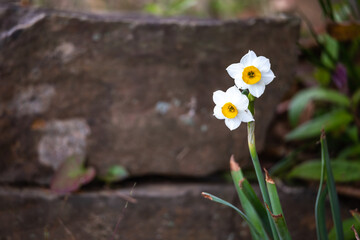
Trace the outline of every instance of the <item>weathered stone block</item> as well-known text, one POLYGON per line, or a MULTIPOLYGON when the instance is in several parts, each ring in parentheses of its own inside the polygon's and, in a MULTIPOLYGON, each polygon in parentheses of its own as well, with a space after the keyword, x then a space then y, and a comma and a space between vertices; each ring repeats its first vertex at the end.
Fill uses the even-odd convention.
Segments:
POLYGON ((232 209, 212 202, 201 197, 201 191, 208 191, 230 200, 235 198, 232 185, 198 185, 180 184, 176 185, 158 184, 157 185, 137 186, 133 189, 111 190, 96 192, 90 192, 73 194, 65 198, 57 196, 43 189, 26 189, 22 190, 4 187, 0 188, 0 239, 14 240, 21 239, 50 239, 54 240, 75 239, 112 239, 145 240, 163 239, 170 240, 198 240, 202 239, 211 240, 230 239, 235 234, 232 224, 233 213, 232 209), (132 191, 132 198, 136 199, 136 203, 126 203, 132 191), (116 225, 118 226, 115 234, 113 234, 116 225))
MULTIPOLYGON (((0 187, 0 239, 14 240, 33 239, 71 240, 76 239, 112 239, 145 240, 163 239, 170 240, 212 240, 235 239, 251 239, 248 227, 237 213, 229 208, 201 197, 201 192, 206 191, 222 198, 239 207, 239 202, 232 184, 192 184, 151 184, 143 185, 139 184, 133 188, 129 187, 118 190, 110 190, 83 192, 72 194, 67 197, 60 197, 44 189, 36 188, 23 188, 0 187), (116 225, 118 225, 116 234, 112 237, 116 225)), ((293 240, 316 239, 316 230, 314 212, 314 207, 317 191, 307 188, 296 189, 292 188, 278 187, 280 198, 287 223, 293 240)), ((358 206, 358 201, 348 202, 341 201, 343 219, 350 218, 349 209, 353 209, 358 206)), ((331 216, 330 207, 327 207, 327 216, 331 216)), ((328 217, 328 227, 332 226, 330 217, 328 217)), ((255 190, 259 193, 257 186, 255 190)))
POLYGON ((223 123, 212 117, 212 92, 219 89, 225 90, 235 83, 224 70, 228 65, 237 61, 250 49, 271 59, 272 68, 277 78, 266 89, 265 94, 256 102, 257 144, 259 152, 263 148, 266 130, 274 114, 275 107, 291 84, 297 55, 296 43, 298 36, 299 22, 295 19, 259 19, 226 21, 210 20, 163 19, 109 15, 94 15, 26 8, 25 9, 0 5, 0 154, 1 158, 0 182, 29 181, 48 183, 53 172, 66 157, 74 153, 86 155, 89 165, 95 166, 101 175, 113 164, 123 165, 134 177, 148 174, 202 176, 228 168, 228 158, 233 152, 242 165, 247 164, 249 157, 247 148, 245 123, 238 131, 230 132, 223 123))

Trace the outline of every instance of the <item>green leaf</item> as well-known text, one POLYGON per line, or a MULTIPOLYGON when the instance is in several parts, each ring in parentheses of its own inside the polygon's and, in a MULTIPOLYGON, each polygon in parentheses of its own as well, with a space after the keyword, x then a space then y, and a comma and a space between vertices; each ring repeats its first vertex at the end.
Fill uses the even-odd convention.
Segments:
POLYGON ((343 230, 341 220, 341 219, 338 196, 337 195, 335 183, 331 166, 326 139, 325 132, 323 131, 320 138, 321 146, 321 153, 322 161, 325 161, 326 170, 327 182, 327 187, 329 192, 329 196, 332 215, 337 240, 343 240, 344 238, 343 230))
POLYGON ((253 232, 251 228, 250 227, 252 237, 254 240, 257 239, 261 240, 262 239, 268 239, 268 238, 267 234, 263 225, 269 225, 267 217, 264 224, 262 222, 252 204, 246 197, 242 190, 240 188, 239 184, 240 180, 244 178, 243 174, 240 167, 235 161, 234 156, 231 156, 230 164, 232 180, 233 180, 235 187, 237 191, 240 202, 245 213, 248 217, 250 221, 251 221, 261 234, 260 238, 257 238, 257 234, 253 232))
POLYGON ((276 224, 277 219, 279 222, 279 217, 281 214, 281 223, 277 228, 277 229, 280 239, 291 239, 287 226, 283 212, 278 194, 274 180, 269 176, 268 172, 264 169, 266 174, 266 183, 269 194, 271 205, 273 211, 272 215, 276 215, 277 216, 274 220, 276 224))
POLYGON ((347 136, 355 143, 358 143, 359 141, 358 127, 354 124, 355 125, 348 126, 345 131, 346 131, 347 136))
POLYGON ((220 198, 208 193, 204 192, 203 191, 202 196, 210 200, 224 205, 234 209, 248 224, 250 228, 251 228, 253 232, 257 234, 259 238, 261 236, 261 232, 259 232, 253 224, 243 212, 230 203, 220 198))
POLYGON ((252 205, 264 226, 266 231, 267 232, 271 235, 272 232, 267 213, 265 208, 253 189, 247 179, 243 178, 242 178, 240 182, 240 188, 243 193, 247 199, 252 205))
POLYGON ((327 240, 328 238, 327 230, 326 225, 325 206, 325 202, 328 191, 327 187, 322 188, 322 183, 321 181, 319 188, 316 200, 315 207, 315 214, 316 226, 317 236, 318 240, 327 240))
POLYGON ((339 106, 348 107, 350 106, 350 101, 347 96, 333 90, 321 88, 310 88, 312 89, 307 89, 299 92, 292 100, 289 107, 289 119, 292 126, 296 126, 298 124, 300 116, 308 103, 313 100, 330 102, 335 104, 339 106))
POLYGON ((331 76, 330 71, 326 70, 328 69, 321 68, 317 68, 314 73, 314 75, 315 79, 319 82, 321 86, 328 86, 331 80, 331 76))
POLYGON ((346 148, 340 152, 337 158, 340 159, 348 159, 354 157, 359 157, 360 155, 360 144, 355 144, 357 145, 350 146, 346 148))
POLYGON ((280 178, 284 175, 288 173, 289 169, 296 165, 298 161, 297 156, 301 150, 299 149, 297 149, 292 151, 289 154, 279 161, 273 165, 269 171, 270 174, 274 176, 280 177, 280 178))
POLYGON ((271 215, 275 224, 276 229, 280 240, 291 240, 291 236, 290 235, 287 227, 285 221, 284 216, 281 214, 276 215, 271 212, 268 205, 267 204, 267 209, 271 215))
POLYGON ((316 174, 316 176, 320 176, 320 182, 316 200, 315 207, 315 214, 316 226, 317 236, 318 240, 326 240, 328 239, 326 226, 325 207, 325 200, 328 192, 328 188, 327 187, 323 188, 323 184, 325 180, 326 171, 325 170, 325 161, 323 158, 321 159, 320 174, 316 174))
MULTIPOLYGON (((331 166, 334 174, 334 178, 336 182, 345 182, 360 181, 360 161, 354 161, 336 160, 331 162, 331 166)), ((287 177, 292 178, 298 178, 308 180, 320 180, 321 170, 321 162, 317 160, 308 161, 301 164, 297 166, 289 173, 287 177)))
POLYGON ((334 68, 335 65, 338 59, 339 49, 339 45, 337 41, 333 38, 326 34, 327 35, 323 35, 322 38, 324 49, 320 57, 323 64, 329 68, 334 68))
POLYGON ((129 175, 128 171, 122 166, 118 165, 114 165, 109 168, 107 172, 104 176, 100 176, 99 178, 104 181, 108 183, 119 181, 120 181, 128 177, 129 175))
POLYGON ((286 136, 286 140, 300 140, 314 137, 320 134, 321 129, 325 129, 327 131, 331 131, 340 127, 344 127, 353 120, 353 116, 345 110, 335 110, 331 112, 311 120, 301 125, 292 131, 286 136))
MULTIPOLYGON (((344 234, 344 240, 353 240, 354 238, 354 233, 351 229, 351 227, 353 224, 355 228, 358 232, 360 229, 360 222, 359 224, 356 220, 352 218, 348 218, 343 221, 342 226, 344 234)), ((335 228, 331 228, 333 229, 329 232, 329 240, 337 240, 336 235, 335 228)))
POLYGON ((352 98, 353 107, 356 108, 358 105, 360 101, 360 89, 357 89, 353 95, 352 98))
POLYGON ((283 212, 277 190, 275 182, 269 175, 267 171, 265 169, 266 177, 266 183, 269 194, 271 204, 272 208, 273 214, 277 215, 278 214, 283 214, 283 212))
POLYGON ((91 181, 95 176, 95 169, 91 167, 87 168, 84 167, 84 162, 85 160, 83 156, 74 155, 68 158, 61 164, 59 168, 56 172, 52 181, 51 186, 51 190, 60 194, 64 194, 78 190, 81 186, 91 181))

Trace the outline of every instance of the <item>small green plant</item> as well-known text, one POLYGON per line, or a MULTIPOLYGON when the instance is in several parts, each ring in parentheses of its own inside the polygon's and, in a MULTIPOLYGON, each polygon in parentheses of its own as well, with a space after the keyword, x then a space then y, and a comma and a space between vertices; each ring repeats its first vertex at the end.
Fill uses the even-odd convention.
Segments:
POLYGON ((251 10, 251 12, 256 12, 265 11, 267 6, 267 1, 263 0, 244 0, 240 1, 236 0, 206 0, 202 1, 190 0, 158 0, 146 4, 144 8, 144 12, 154 15, 159 16, 163 16, 167 17, 172 16, 182 16, 184 15, 200 17, 206 17, 226 19, 231 18, 237 18, 247 9, 251 10))
MULTIPOLYGON (((359 1, 338 1, 334 4, 329 0, 319 0, 320 5, 327 22, 327 33, 318 35, 308 23, 310 31, 317 44, 317 51, 302 48, 303 55, 315 66, 314 76, 316 86, 299 91, 290 102, 288 114, 290 124, 294 129, 286 136, 286 140, 290 141, 314 139, 321 129, 325 129, 328 134, 329 141, 332 151, 336 156, 336 160, 332 164, 336 181, 359 181, 360 177, 358 173, 360 164, 360 83, 360 65, 358 61, 360 44, 359 1), (300 119, 306 108, 310 103, 314 107, 313 116, 308 121, 301 123, 300 119), (347 176, 341 177, 345 171, 347 176)), ((305 168, 317 173, 320 173, 320 160, 303 163, 293 169, 288 176, 306 179, 314 179, 306 175, 305 168)), ((316 179, 319 179, 319 174, 315 174, 316 179)))
POLYGON ((64 160, 64 161, 59 168, 55 173, 51 183, 51 190, 59 194, 66 194, 78 190, 81 186, 86 184, 93 180, 96 174, 95 168, 91 167, 85 167, 84 165, 85 161, 85 157, 80 155, 73 155, 64 160))
MULTIPOLYGON (((248 136, 248 145, 261 193, 262 201, 256 194, 252 187, 244 176, 240 167, 235 161, 232 155, 230 162, 231 175, 242 207, 242 210, 230 203, 212 194, 203 192, 202 195, 206 198, 232 208, 241 216, 248 225, 253 239, 257 240, 272 239, 282 239, 287 240, 291 239, 290 234, 281 205, 275 182, 264 169, 266 177, 265 178, 262 170, 256 149, 255 142, 255 134, 254 103, 264 92, 266 85, 271 83, 275 77, 272 71, 269 59, 262 56, 258 57, 253 51, 249 51, 238 63, 232 64, 227 68, 228 73, 235 81, 235 86, 231 87, 225 92, 219 90, 213 93, 213 100, 216 105, 214 108, 214 116, 219 119, 224 120, 226 125, 230 130, 234 130, 238 128, 242 122, 247 122, 248 136)), ((325 134, 324 130, 320 136, 321 148, 321 171, 320 184, 315 209, 317 232, 318 240, 328 239, 333 235, 339 240, 344 240, 344 232, 348 233, 357 234, 354 226, 353 233, 351 232, 350 228, 343 230, 343 226, 340 216, 340 210, 328 150, 325 134), (325 201, 327 196, 329 197, 334 227, 329 234, 326 227, 325 208, 325 201)), ((359 216, 358 212, 354 212, 354 220, 356 221, 359 216)))

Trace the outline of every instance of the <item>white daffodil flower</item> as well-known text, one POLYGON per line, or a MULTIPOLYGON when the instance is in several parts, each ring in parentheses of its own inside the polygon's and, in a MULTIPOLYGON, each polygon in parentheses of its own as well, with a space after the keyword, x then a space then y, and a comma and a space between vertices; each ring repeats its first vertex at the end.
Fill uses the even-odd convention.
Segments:
POLYGON ((267 85, 272 82, 275 76, 271 69, 270 70, 271 65, 269 59, 262 56, 257 57, 253 51, 249 50, 249 52, 241 58, 240 62, 232 64, 226 68, 228 73, 235 81, 236 86, 241 89, 248 89, 250 93, 254 96, 258 98, 262 95, 265 89, 265 85, 267 85))
POLYGON ((239 89, 235 86, 229 88, 226 92, 220 90, 213 92, 213 100, 216 105, 214 108, 214 116, 218 119, 225 119, 225 124, 230 130, 234 130, 240 126, 241 122, 246 122, 255 121, 251 113, 248 109, 249 101, 247 97, 241 93, 239 89))

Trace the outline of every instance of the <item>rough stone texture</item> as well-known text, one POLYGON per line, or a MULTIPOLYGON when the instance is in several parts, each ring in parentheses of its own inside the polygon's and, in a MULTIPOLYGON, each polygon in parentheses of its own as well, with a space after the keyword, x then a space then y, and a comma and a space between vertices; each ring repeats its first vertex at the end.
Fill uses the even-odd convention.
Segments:
POLYGON ((112 190, 97 192, 90 192, 74 194, 65 199, 42 189, 30 189, 22 190, 4 187, 0 188, 0 239, 14 240, 21 239, 50 239, 54 240, 79 239, 100 240, 98 239, 158 240, 198 240, 202 239, 211 240, 230 239, 235 233, 232 225, 233 211, 229 208, 212 202, 201 197, 201 191, 208 191, 230 200, 234 198, 232 185, 195 185, 181 184, 175 185, 159 184, 157 185, 135 186, 134 191, 130 188, 121 190, 112 190), (128 204, 125 209, 126 198, 133 191, 132 197, 138 202, 128 204), (114 228, 119 220, 116 236, 112 238, 114 228))
POLYGON ((243 21, 190 20, 182 19, 159 19, 111 15, 96 15, 12 7, 0 5, 0 172, 0 182, 31 181, 48 183, 53 171, 68 154, 84 150, 90 165, 95 166, 101 175, 113 164, 123 165, 134 177, 148 174, 202 176, 228 168, 228 158, 233 152, 242 165, 248 164, 249 155, 247 148, 245 123, 238 131, 230 132, 223 122, 212 117, 212 92, 219 89, 225 90, 234 84, 224 69, 230 64, 236 62, 250 49, 271 59, 272 68, 277 77, 267 88, 263 96, 256 103, 257 147, 260 152, 263 148, 266 130, 273 116, 276 105, 290 86, 296 62, 297 50, 296 46, 299 24, 296 19, 254 19, 243 21), (81 121, 81 128, 75 132, 65 134, 69 121, 81 121), (57 132, 49 134, 48 128, 55 122, 60 123, 57 132), (61 155, 58 149, 64 149, 61 155))
MULTIPOLYGON (((119 220, 117 233, 113 239, 140 240, 152 240, 156 239, 173 240, 200 240, 251 239, 248 228, 241 218, 231 209, 205 199, 200 196, 202 191, 206 191, 238 205, 238 201, 232 184, 162 184, 140 185, 119 190, 111 190, 84 192, 70 195, 66 198, 57 196, 43 189, 35 188, 22 189, 6 187, 0 187, 0 239, 14 240, 23 239, 50 239, 54 240, 79 239, 110 239, 115 226, 119 220), (138 202, 128 203, 127 208, 123 208, 130 196, 138 202)), ((314 213, 314 207, 317 191, 309 189, 288 189, 280 188, 279 192, 284 212, 293 240, 316 239, 316 233, 314 213)), ((346 208, 342 200, 343 219, 351 217, 348 211, 358 206, 358 202, 346 203, 346 208)), ((331 219, 330 207, 328 207, 329 224, 331 219)))

